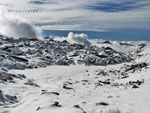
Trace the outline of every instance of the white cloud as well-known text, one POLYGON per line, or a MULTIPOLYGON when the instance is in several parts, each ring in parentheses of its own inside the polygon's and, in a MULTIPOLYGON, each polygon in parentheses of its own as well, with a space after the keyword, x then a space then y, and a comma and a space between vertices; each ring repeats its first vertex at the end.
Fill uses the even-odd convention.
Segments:
MULTIPOLYGON (((35 38, 40 38, 42 37, 41 30, 37 27, 33 25, 32 24, 32 23, 25 19, 16 15, 11 14, 4 10, 0 10, 0 34, 7 36, 13 37, 16 38, 22 37, 35 38)), ((1 9, 3 9, 2 7, 1 9)))
POLYGON ((90 42, 88 40, 88 35, 83 33, 79 34, 76 34, 72 32, 70 32, 69 34, 68 32, 68 37, 67 37, 69 42, 73 43, 77 43, 86 45, 90 45, 90 42))
MULTIPOLYGON (((129 0, 125 1, 119 0, 118 1, 112 0, 92 0, 94 1, 88 0, 56 0, 44 0, 44 2, 49 2, 48 4, 44 3, 45 4, 37 4, 33 2, 30 2, 31 0, 2 0, 0 2, 1 5, 5 5, 9 11, 12 11, 12 13, 19 15, 28 19, 34 23, 38 25, 38 23, 39 23, 42 29, 59 30, 79 30, 98 31, 119 28, 119 29, 124 28, 148 28, 150 27, 146 25, 150 22, 150 9, 149 5, 145 5, 145 6, 142 4, 148 4, 150 0, 141 0, 143 1, 137 0, 129 0), (104 12, 100 10, 96 9, 97 10, 92 10, 86 7, 88 6, 92 6, 96 5, 96 6, 100 3, 113 3, 120 4, 126 1, 130 8, 131 7, 136 7, 142 5, 144 6, 133 9, 131 10, 117 12, 104 12), (127 1, 131 2, 131 5, 130 3, 129 5, 127 1)), ((33 0, 31 1, 41 1, 39 0, 33 0)))
MULTIPOLYGON (((76 34, 77 33, 69 32, 67 37, 58 37, 57 35, 56 37, 52 37, 52 38, 55 38, 55 40, 62 41, 65 40, 71 43, 78 43, 78 44, 83 44, 83 45, 91 45, 91 43, 88 41, 88 35, 84 33, 81 33, 81 34, 76 34)), ((51 37, 51 36, 50 37, 51 37)))

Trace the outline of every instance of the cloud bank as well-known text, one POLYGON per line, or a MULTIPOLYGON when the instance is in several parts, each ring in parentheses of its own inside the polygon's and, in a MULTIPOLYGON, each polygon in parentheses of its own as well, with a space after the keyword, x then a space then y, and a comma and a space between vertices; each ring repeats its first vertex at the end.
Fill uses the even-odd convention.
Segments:
POLYGON ((65 40, 71 43, 74 43, 86 45, 89 46, 87 45, 91 45, 91 44, 88 40, 88 35, 83 33, 79 34, 73 33, 74 32, 69 32, 67 37, 61 37, 55 36, 57 37, 52 36, 52 38, 56 39, 54 40, 63 41, 65 40))
POLYGON ((70 41, 72 43, 77 43, 86 45, 90 45, 90 41, 89 43, 87 34, 82 33, 80 34, 74 34, 73 32, 69 32, 71 33, 68 33, 68 38, 67 36, 69 42, 70 41))
MULTIPOLYGON (((5 6, 9 12, 13 13, 26 18, 36 25, 43 29, 44 30, 55 30, 86 31, 108 31, 119 30, 130 29, 134 30, 137 29, 144 29, 142 34, 146 34, 144 30, 149 30, 150 26, 148 26, 150 22, 150 4, 149 0, 94 0, 93 1, 89 0, 42 0, 0 0, 0 6, 5 6)), ((136 33, 139 34, 138 30, 136 33)))
POLYGON ((37 27, 32 24, 32 23, 25 19, 21 17, 14 15, 11 14, 4 10, 0 10, 0 34, 11 37, 17 38, 21 37, 34 38, 41 38, 42 36, 40 28, 37 27))

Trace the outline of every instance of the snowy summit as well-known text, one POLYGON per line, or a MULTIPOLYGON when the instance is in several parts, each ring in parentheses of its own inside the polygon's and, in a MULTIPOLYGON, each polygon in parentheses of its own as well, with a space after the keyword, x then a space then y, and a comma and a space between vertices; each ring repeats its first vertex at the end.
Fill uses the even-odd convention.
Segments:
POLYGON ((9 0, 0 0, 0 113, 150 113, 150 36, 150 25, 150 0, 81 0, 9 0))

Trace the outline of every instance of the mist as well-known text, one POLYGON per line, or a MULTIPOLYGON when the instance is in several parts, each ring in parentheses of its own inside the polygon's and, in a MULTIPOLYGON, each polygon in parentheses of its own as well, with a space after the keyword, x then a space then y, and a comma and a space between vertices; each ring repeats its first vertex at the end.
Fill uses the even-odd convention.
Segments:
POLYGON ((0 34, 3 35, 10 37, 18 38, 22 37, 33 38, 41 38, 42 36, 42 32, 40 28, 35 26, 35 24, 34 26, 31 22, 24 18, 20 17, 16 15, 14 15, 10 13, 5 10, 2 10, 2 7, 0 10, 0 34))

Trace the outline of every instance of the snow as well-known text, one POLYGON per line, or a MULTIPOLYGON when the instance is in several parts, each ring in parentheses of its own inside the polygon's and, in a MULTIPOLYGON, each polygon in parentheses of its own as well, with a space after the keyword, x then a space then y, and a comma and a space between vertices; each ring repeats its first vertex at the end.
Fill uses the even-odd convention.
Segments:
MULTIPOLYGON (((92 46, 88 46, 74 45, 74 49, 69 42, 63 42, 49 41, 47 44, 47 40, 38 40, 30 42, 29 40, 25 40, 26 42, 15 43, 16 47, 11 49, 11 54, 7 50, 9 49, 4 49, 9 42, 2 40, 4 43, 0 47, 1 51, 0 52, 1 55, 0 60, 7 65, 3 65, 0 70, 0 113, 149 113, 150 111, 150 65, 150 42, 115 42, 110 41, 110 43, 106 42, 102 40, 89 40, 92 46), (81 65, 77 60, 81 60, 82 56, 88 57, 93 55, 90 59, 94 57, 96 61, 89 65, 81 65), (32 63, 33 68, 26 67, 19 69, 12 63, 18 63, 18 59, 24 66, 27 59, 29 64, 32 63), (95 65, 93 64, 102 61, 109 61, 110 58, 113 59, 117 58, 118 63, 104 63, 104 65, 95 65), (52 64, 43 64, 49 60, 45 59, 45 55, 50 58, 51 55, 53 60, 56 60, 56 63, 52 64), (47 49, 50 54, 46 53, 42 47, 47 47, 43 44, 49 45, 49 49, 47 49), (11 60, 8 53, 12 55, 16 54, 16 59, 11 60), (127 58, 127 56, 132 58, 132 60, 124 60, 120 61, 121 58, 127 58), (40 47, 42 52, 41 56, 37 51, 39 49, 38 44, 40 47), (72 58, 73 63, 68 61, 69 66, 64 63, 72 58), (45 66, 39 66, 36 64, 40 63, 45 66), (60 54, 60 57, 56 56, 56 52, 60 54), (4 60, 6 58, 9 63, 5 63, 4 60), (14 66, 14 68, 7 68, 7 66, 14 66), (19 47, 17 46, 22 44, 27 46, 21 46, 19 47), (96 57, 95 51, 99 53, 96 57), (109 59, 105 59, 106 56, 109 59), (34 55, 38 53, 35 57, 34 55), (132 47, 132 50, 129 49, 132 47), (68 49, 70 46, 70 50, 68 49), (103 58, 99 58, 103 56, 103 58)), ((88 63, 91 60, 87 59, 88 63)))
MULTIPOLYGON (((19 88, 25 91, 23 92, 19 92, 17 88, 15 91, 12 87, 13 92, 15 92, 22 93, 19 102, 15 108, 10 109, 11 113, 21 112, 22 113, 33 112, 37 112, 36 109, 40 106, 39 113, 44 113, 48 112, 53 113, 57 113, 61 112, 68 113, 83 113, 82 110, 72 107, 75 105, 80 105, 82 109, 83 109, 88 113, 98 113, 101 111, 106 112, 110 110, 116 111, 116 113, 118 109, 121 113, 133 112, 131 113, 148 113, 149 109, 150 102, 149 91, 150 79, 149 75, 150 71, 148 70, 144 70, 143 74, 139 73, 134 74, 130 74, 130 77, 126 79, 117 79, 117 77, 113 75, 105 76, 95 74, 100 69, 106 71, 113 68, 118 68, 122 65, 114 66, 110 66, 106 67, 92 66, 52 66, 45 68, 22 70, 12 70, 12 73, 18 73, 25 74, 27 78, 34 79, 35 81, 40 87, 28 86, 24 86, 24 84, 20 85, 19 88), (111 81, 114 83, 126 83, 130 81, 134 81, 144 79, 144 84, 139 87, 141 88, 133 89, 132 90, 131 86, 119 86, 117 87, 109 85, 97 86, 96 88, 95 83, 99 80, 103 80, 108 79, 116 79, 111 81), (53 102, 59 102, 62 107, 52 107, 53 102), (98 105, 99 102, 105 102, 109 104, 108 106, 98 105), (63 89, 64 82, 69 87, 74 89, 63 89), (60 94, 57 95, 47 92, 57 92, 60 94), (42 94, 42 90, 46 90, 47 93, 42 94)), ((15 87, 17 86, 12 86, 15 87)), ((19 96, 21 95, 16 95, 19 96)))

